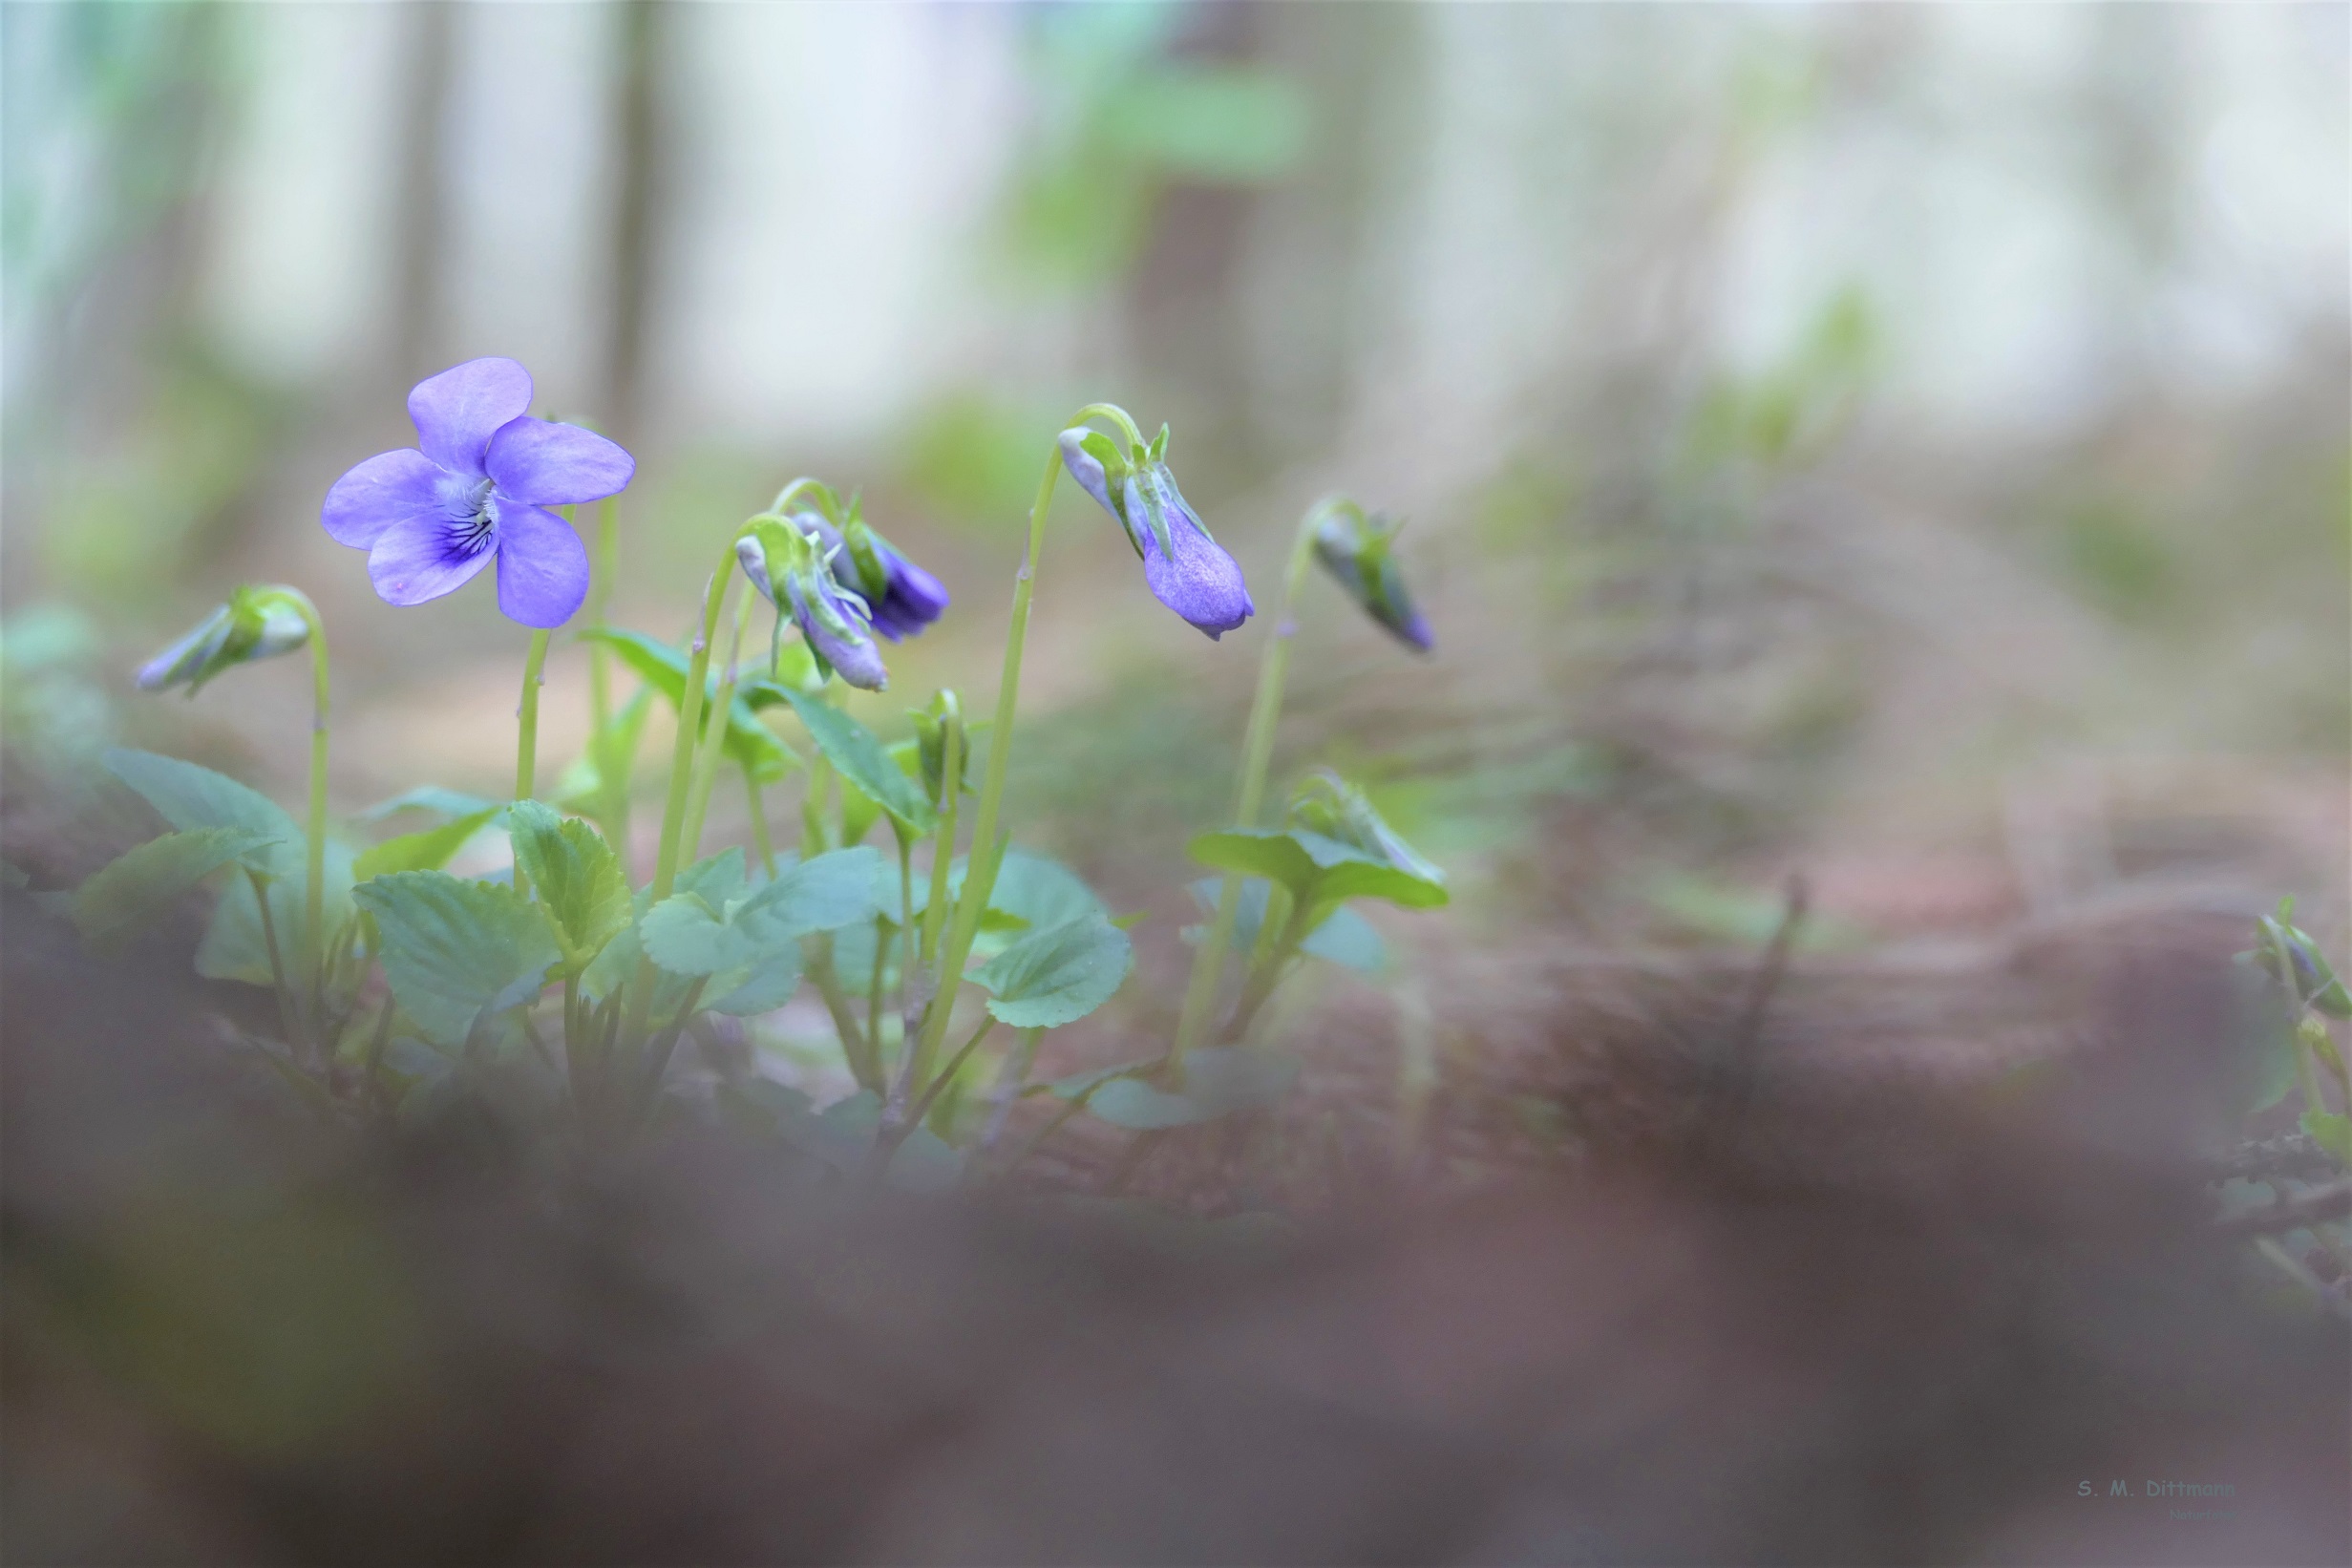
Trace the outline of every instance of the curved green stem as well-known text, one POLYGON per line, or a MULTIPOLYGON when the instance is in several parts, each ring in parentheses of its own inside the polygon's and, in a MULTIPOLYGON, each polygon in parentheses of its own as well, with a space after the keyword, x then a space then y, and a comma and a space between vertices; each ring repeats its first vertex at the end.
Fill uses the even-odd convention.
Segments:
MULTIPOLYGON (((595 815, 606 840, 626 857, 627 791, 617 784, 604 752, 609 749, 608 731, 611 715, 610 650, 600 641, 590 641, 588 672, 591 717, 591 752, 598 770, 598 795, 595 815)), ((584 614, 588 626, 600 630, 609 628, 609 604, 617 574, 618 535, 616 496, 599 501, 592 583, 584 614)), ((565 508, 567 520, 574 509, 565 508)))
MULTIPOLYGON (((1292 613, 1312 553, 1315 526, 1329 503, 1321 501, 1302 516, 1285 570, 1282 601, 1261 655, 1261 668, 1237 781, 1233 818, 1235 826, 1245 829, 1257 826, 1284 689, 1289 654, 1295 633, 1292 613)), ((1195 956, 1175 1042, 1170 1054, 1171 1064, 1179 1066, 1186 1051, 1199 1044, 1213 1013, 1245 879, 1229 871, 1221 880, 1218 905, 1210 929, 1195 956)))
POLYGON ((772 881, 776 874, 775 858, 766 816, 760 782, 748 762, 742 768, 747 789, 751 827, 755 850, 765 876, 772 881))
MULTIPOLYGON (((735 542, 744 531, 740 529, 729 539, 727 548, 706 589, 703 619, 689 657, 688 673, 681 693, 663 822, 649 903, 657 903, 669 897, 674 889, 711 643, 714 639, 725 595, 736 564, 735 542)), ((626 1032, 632 1042, 643 1039, 649 1018, 656 977, 652 959, 641 956, 632 983, 626 1032)))
POLYGON ((687 821, 682 835, 680 861, 690 864, 696 857, 709 802, 722 761, 722 751, 727 737, 737 681, 742 642, 750 614, 752 593, 748 584, 738 604, 729 653, 696 752, 687 821))
MULTIPOLYGON (((328 648, 322 617, 307 593, 281 583, 266 590, 267 595, 294 609, 305 622, 312 659, 314 713, 308 762, 308 791, 306 839, 305 920, 298 951, 304 989, 293 998, 308 1030, 318 1030, 324 1011, 324 886, 328 816, 327 775, 328 755, 330 693, 328 648)), ((314 1042, 323 1057, 328 1044, 322 1040, 314 1042)))
MULTIPOLYGON (((971 860, 937 971, 938 987, 927 1011, 920 1048, 926 1060, 936 1055, 946 1029, 954 997, 982 913, 992 891, 993 864, 984 870, 981 860, 994 843, 1013 734, 1022 661, 1046 519, 1063 463, 1058 443, 1049 456, 1031 511, 1025 561, 1017 575, 1002 675, 994 713, 985 778, 972 837, 971 860)), ((1079 414, 1079 422, 1098 413, 1115 418, 1133 434, 1133 421, 1110 405, 1091 405, 1079 414)))

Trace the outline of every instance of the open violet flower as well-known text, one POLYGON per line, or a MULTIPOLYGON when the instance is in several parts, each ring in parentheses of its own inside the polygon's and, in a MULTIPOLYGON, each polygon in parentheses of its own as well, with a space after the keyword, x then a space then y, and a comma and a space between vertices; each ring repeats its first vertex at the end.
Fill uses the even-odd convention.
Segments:
POLYGON ((455 591, 497 559, 498 606, 511 620, 538 629, 560 626, 579 609, 590 584, 587 550, 572 528, 545 507, 597 500, 621 492, 633 478, 634 460, 623 447, 583 428, 529 417, 533 382, 525 368, 512 359, 489 357, 469 361, 417 384, 407 398, 419 447, 384 453, 353 467, 330 489, 322 510, 322 524, 338 542, 370 551, 369 573, 379 596, 393 605, 417 604, 455 591))
POLYGON ((1081 425, 1063 432, 1059 439, 1065 467, 1081 487, 1120 522, 1143 564, 1148 587, 1159 601, 1214 641, 1253 615, 1255 608, 1238 562, 1217 542, 1179 493, 1162 456, 1167 436, 1165 429, 1148 450, 1124 457, 1107 435, 1081 425))

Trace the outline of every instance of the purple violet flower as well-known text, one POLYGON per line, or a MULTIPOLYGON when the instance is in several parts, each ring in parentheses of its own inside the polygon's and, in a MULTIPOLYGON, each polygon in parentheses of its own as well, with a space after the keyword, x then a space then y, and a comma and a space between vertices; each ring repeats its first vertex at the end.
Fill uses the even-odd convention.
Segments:
POLYGON ((1121 523, 1144 565, 1147 584, 1158 600, 1214 641, 1240 625, 1255 612, 1239 563, 1218 544, 1181 496, 1166 464, 1152 455, 1138 467, 1121 458, 1109 437, 1081 426, 1064 432, 1059 439, 1066 468, 1082 488, 1121 523))
POLYGON ((839 586, 858 596, 871 608, 872 629, 893 642, 919 634, 943 614, 950 598, 937 578, 911 562, 863 520, 853 496, 843 526, 839 529, 815 513, 798 514, 792 520, 816 539, 839 586))
POLYGON ((832 532, 813 514, 800 514, 789 519, 766 518, 736 541, 738 562, 754 588, 795 621, 823 671, 829 669, 850 685, 876 692, 887 689, 888 672, 871 635, 874 617, 864 598, 837 582, 839 543, 826 544, 819 531, 832 532))
POLYGON ((587 552, 575 531, 545 507, 596 500, 622 491, 634 476, 634 459, 619 445, 583 428, 529 417, 533 382, 521 364, 491 356, 467 362, 417 384, 407 398, 419 447, 384 453, 353 467, 328 491, 321 522, 337 542, 370 551, 369 573, 379 596, 395 606, 420 604, 454 591, 497 559, 498 606, 511 620, 535 628, 554 628, 569 619, 586 597, 590 573, 587 552))

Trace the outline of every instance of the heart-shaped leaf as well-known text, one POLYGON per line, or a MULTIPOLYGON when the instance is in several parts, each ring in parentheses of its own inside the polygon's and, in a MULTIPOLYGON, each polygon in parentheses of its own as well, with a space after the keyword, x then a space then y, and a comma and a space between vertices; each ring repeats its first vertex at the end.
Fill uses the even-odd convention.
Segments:
POLYGON ((535 999, 562 953, 552 926, 539 906, 511 888, 459 879, 434 870, 382 875, 356 889, 352 898, 374 918, 382 940, 382 962, 394 997, 403 1011, 429 1039, 451 1049, 462 1048, 492 1017, 535 999))
POLYGON ((879 909, 881 857, 869 846, 832 852, 795 866, 742 898, 713 900, 707 891, 682 891, 646 911, 638 927, 641 942, 657 964, 679 975, 716 974, 736 968, 761 968, 803 936, 871 920, 879 909))
POLYGON ((70 914, 86 940, 100 950, 115 950, 180 898, 222 869, 242 861, 259 864, 276 839, 253 830, 220 826, 168 834, 132 849, 89 878, 73 896, 70 914))
POLYGON ((413 870, 438 870, 506 808, 495 804, 450 820, 433 828, 385 840, 359 855, 353 864, 353 876, 362 882, 379 875, 413 870))
POLYGON ((520 801, 511 808, 509 827, 516 860, 554 924, 568 972, 578 973, 632 918, 631 891, 617 854, 589 823, 577 818, 565 818, 539 801, 520 801))
POLYGON ((299 876, 303 870, 305 835, 286 810, 249 787, 214 771, 179 759, 129 749, 114 749, 101 759, 109 772, 147 801, 175 829, 182 832, 211 828, 241 829, 261 835, 274 845, 267 858, 266 875, 283 878, 299 876))
POLYGON ((1071 921, 1022 936, 968 978, 992 993, 986 1006, 996 1019, 1017 1028, 1054 1028, 1073 1022, 1096 1009, 1117 990, 1133 965, 1130 939, 1098 911, 1071 921))

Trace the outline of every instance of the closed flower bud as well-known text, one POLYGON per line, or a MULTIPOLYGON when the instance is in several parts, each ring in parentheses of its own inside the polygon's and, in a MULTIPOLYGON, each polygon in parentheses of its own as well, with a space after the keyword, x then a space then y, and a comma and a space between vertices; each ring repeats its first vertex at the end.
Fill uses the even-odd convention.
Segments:
POLYGON ((242 587, 188 633, 141 667, 136 682, 142 690, 160 690, 185 685, 191 697, 205 683, 231 667, 281 655, 300 648, 308 641, 309 625, 298 608, 273 590, 242 587))
POLYGON ((1382 817, 1362 790, 1346 782, 1333 771, 1319 768, 1311 772, 1294 793, 1288 808, 1291 825, 1345 844, 1416 878, 1442 886, 1446 879, 1443 871, 1413 850, 1382 817))
POLYGON ((949 734, 955 735, 959 762, 957 787, 963 789, 970 761, 970 746, 957 692, 942 689, 927 708, 909 711, 915 727, 920 766, 926 795, 935 807, 945 808, 948 794, 943 785, 949 734))
POLYGON ((839 585, 832 562, 840 547, 837 541, 828 547, 808 523, 816 519, 764 517, 737 542, 737 558, 752 584, 795 622, 820 667, 863 689, 886 689, 888 673, 871 635, 872 612, 863 597, 839 585))
POLYGON ((1123 528, 1143 564, 1148 586, 1158 600, 1213 640, 1241 625, 1255 610, 1239 564, 1218 544, 1181 495, 1163 457, 1168 434, 1165 428, 1150 447, 1122 456, 1109 435, 1083 426, 1064 431, 1059 439, 1065 469, 1123 528))
POLYGON ((1412 602, 1391 546, 1403 522, 1378 514, 1367 515, 1352 500, 1339 499, 1326 503, 1314 530, 1313 544, 1317 560, 1347 594, 1381 626, 1414 649, 1427 652, 1433 645, 1428 623, 1412 602))

